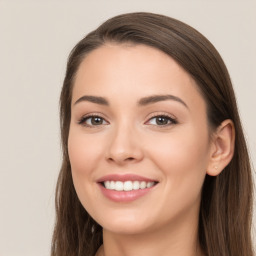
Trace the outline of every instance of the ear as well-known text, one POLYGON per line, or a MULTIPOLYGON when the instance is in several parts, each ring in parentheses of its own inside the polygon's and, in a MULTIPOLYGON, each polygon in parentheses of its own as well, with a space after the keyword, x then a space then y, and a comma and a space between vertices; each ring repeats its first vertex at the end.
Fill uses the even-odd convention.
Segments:
POLYGON ((215 176, 219 175, 224 168, 228 165, 232 158, 234 153, 235 135, 235 131, 233 122, 229 119, 225 120, 221 124, 214 133, 212 140, 212 145, 210 155, 210 159, 207 170, 207 174, 211 176, 215 176))

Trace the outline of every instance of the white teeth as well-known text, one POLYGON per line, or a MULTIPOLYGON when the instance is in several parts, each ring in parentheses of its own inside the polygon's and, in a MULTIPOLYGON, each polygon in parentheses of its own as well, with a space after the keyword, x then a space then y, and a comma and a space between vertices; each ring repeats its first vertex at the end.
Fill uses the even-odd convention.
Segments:
POLYGON ((145 189, 147 186, 146 182, 144 181, 143 180, 140 184, 140 189, 145 189))
POLYGON ((104 184, 107 189, 110 189, 110 181, 106 181, 104 184))
POLYGON ((114 190, 115 188, 115 182, 114 181, 110 181, 110 188, 108 189, 114 190))
POLYGON ((130 181, 126 181, 125 183, 124 181, 123 190, 126 191, 131 191, 133 188, 133 183, 130 181))
POLYGON ((146 188, 149 188, 153 186, 154 184, 154 182, 148 182, 146 186, 148 187, 146 188))
POLYGON ((137 181, 124 181, 126 182, 118 181, 105 181, 104 184, 105 188, 107 189, 119 191, 128 191, 142 189, 149 188, 155 185, 155 182, 137 181))
POLYGON ((115 184, 115 190, 119 191, 123 191, 124 185, 124 183, 120 181, 116 181, 115 184))
POLYGON ((133 189, 136 190, 140 188, 140 182, 138 181, 134 181, 133 184, 133 189))

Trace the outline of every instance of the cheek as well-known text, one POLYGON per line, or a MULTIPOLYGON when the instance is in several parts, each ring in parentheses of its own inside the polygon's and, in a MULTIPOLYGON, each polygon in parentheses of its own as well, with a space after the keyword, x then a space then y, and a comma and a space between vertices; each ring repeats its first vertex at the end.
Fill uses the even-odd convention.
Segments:
POLYGON ((95 136, 87 136, 83 135, 74 129, 73 131, 71 127, 68 142, 68 149, 71 166, 72 171, 73 175, 86 176, 92 172, 92 170, 96 168, 97 164, 102 156, 102 140, 99 142, 96 138, 95 140, 95 136))
POLYGON ((158 169, 162 171, 163 179, 166 184, 166 186, 176 193, 179 193, 196 197, 200 194, 201 189, 205 176, 208 163, 209 149, 208 136, 206 132, 190 129, 188 131, 180 129, 179 132, 171 133, 164 137, 158 137, 157 140, 152 142, 151 145, 159 145, 156 147, 151 146, 149 151, 150 157, 154 162, 158 169))
POLYGON ((95 197, 97 197, 97 188, 93 185, 96 179, 94 170, 98 168, 97 167, 102 157, 102 139, 100 143, 93 135, 87 136, 78 129, 71 127, 68 142, 68 150, 71 167, 72 176, 75 189, 78 197, 80 201, 86 210, 92 214, 93 214, 94 205, 95 197))
MULTIPOLYGON (((191 132, 187 134, 182 133, 178 134, 178 133, 161 138, 158 137, 157 140, 152 142, 151 145, 159 145, 157 146, 151 146, 151 152, 152 152, 151 156, 165 169, 164 166, 174 167, 170 169, 170 171, 174 170, 179 169, 186 166, 191 168, 195 167, 206 166, 207 161, 208 157, 208 142, 206 136, 196 136, 197 134, 191 132)), ((182 171, 186 172, 189 170, 186 168, 182 171)))
POLYGON ((89 206, 93 205, 92 197, 91 195, 97 196, 95 186, 92 186, 95 182, 96 179, 94 170, 96 170, 102 156, 102 141, 98 144, 99 140, 95 139, 93 135, 87 136, 80 130, 76 128, 71 127, 68 142, 68 149, 71 167, 72 176, 75 189, 78 197, 80 201, 87 210, 91 210, 89 206))

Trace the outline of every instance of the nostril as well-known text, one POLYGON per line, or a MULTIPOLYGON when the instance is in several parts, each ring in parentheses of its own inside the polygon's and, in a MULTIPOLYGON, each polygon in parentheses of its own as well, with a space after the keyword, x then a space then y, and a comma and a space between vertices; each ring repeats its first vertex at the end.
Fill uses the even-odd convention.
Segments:
POLYGON ((124 150, 121 150, 117 151, 108 151, 106 154, 106 160, 109 162, 115 162, 119 164, 122 164, 136 162, 142 160, 143 156, 142 152, 138 151, 137 153, 135 150, 130 150, 128 151, 124 150))
POLYGON ((130 157, 124 160, 126 160, 130 161, 135 159, 132 157, 130 157))
POLYGON ((136 158, 132 157, 122 158, 115 157, 117 158, 110 157, 109 156, 108 161, 113 162, 122 163, 120 162, 126 163, 130 162, 135 161, 136 158))
POLYGON ((110 157, 106 159, 110 160, 108 161, 114 161, 113 158, 110 157))

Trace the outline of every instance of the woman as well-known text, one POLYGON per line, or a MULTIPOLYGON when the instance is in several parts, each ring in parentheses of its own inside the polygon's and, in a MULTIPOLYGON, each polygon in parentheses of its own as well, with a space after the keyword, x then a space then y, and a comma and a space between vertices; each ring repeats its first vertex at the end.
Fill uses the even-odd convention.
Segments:
POLYGON ((132 13, 114 17, 89 34, 76 45, 70 55, 60 101, 63 160, 56 191, 56 204, 57 218, 53 238, 52 255, 60 256, 102 255, 106 256, 131 255, 201 255, 252 256, 251 227, 252 203, 252 180, 249 159, 232 87, 228 72, 219 54, 209 41, 198 32, 184 23, 168 17, 149 13, 132 13))

